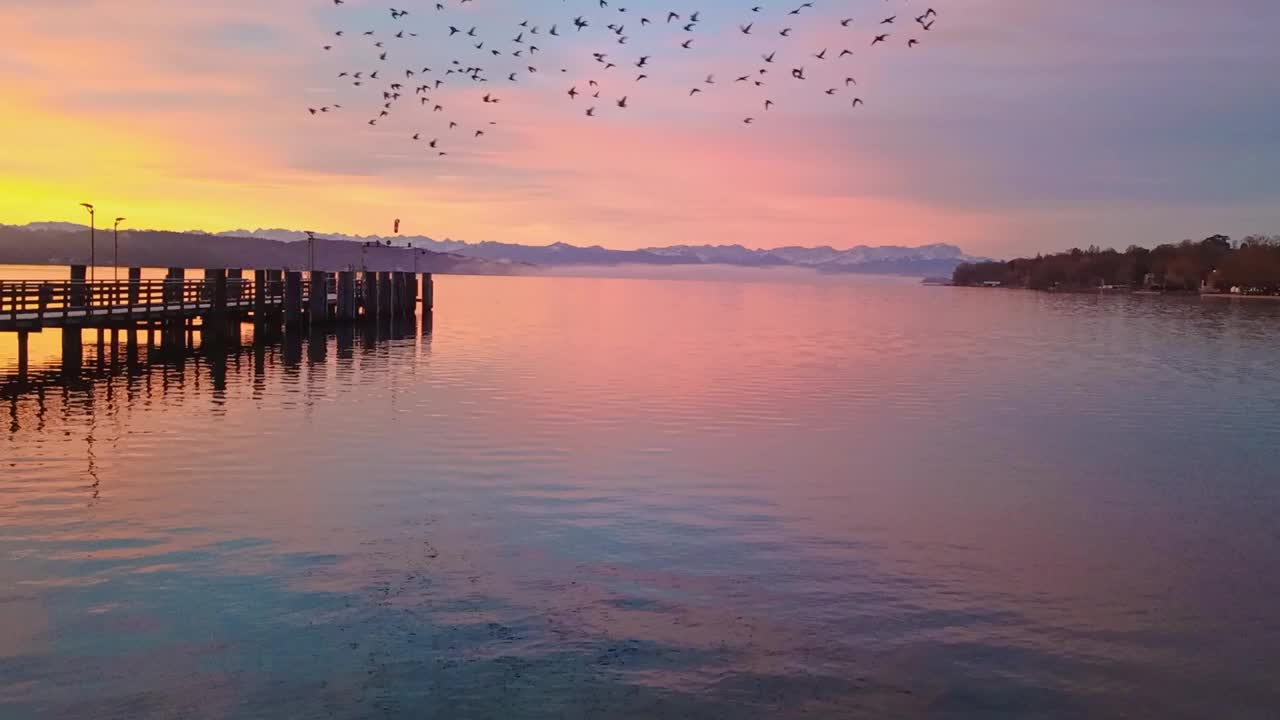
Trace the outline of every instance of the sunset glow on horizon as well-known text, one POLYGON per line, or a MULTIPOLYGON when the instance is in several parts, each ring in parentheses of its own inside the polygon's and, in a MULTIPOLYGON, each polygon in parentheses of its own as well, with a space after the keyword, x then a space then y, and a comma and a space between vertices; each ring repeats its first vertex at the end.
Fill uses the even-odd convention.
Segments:
MULTIPOLYGON (((601 98, 601 117, 589 118, 563 92, 594 73, 589 54, 598 48, 629 58, 644 51, 639 30, 633 47, 620 47, 600 33, 566 34, 559 52, 547 51, 542 72, 514 84, 490 83, 503 104, 481 107, 471 86, 440 92, 472 129, 497 121, 482 142, 458 143, 448 158, 430 157, 407 137, 426 126, 413 107, 372 128, 363 121, 377 100, 334 81, 341 68, 378 67, 362 47, 321 51, 338 26, 421 32, 408 62, 443 66, 454 52, 429 4, 396 26, 381 3, 237 0, 201 8, 157 0, 0 2, 16 30, 0 53, 0 223, 86 220, 77 204, 85 200, 148 229, 316 228, 323 232, 390 234, 392 218, 404 218, 403 233, 480 242, 597 244, 622 249, 675 244, 742 244, 750 247, 957 244, 974 254, 1009 255, 1080 245, 1151 244, 1223 232, 1236 235, 1280 230, 1280 183, 1269 170, 1280 158, 1271 120, 1280 108, 1280 82, 1271 71, 1278 57, 1265 22, 1240 23, 1241 14, 1275 12, 1261 0, 1232 0, 1209 11, 1198 3, 1142 0, 1119 10, 1098 0, 1051 8, 1006 0, 938 1, 939 22, 918 47, 866 48, 862 40, 887 10, 879 0, 814 11, 804 37, 786 48, 798 57, 846 42, 856 50, 846 72, 857 74, 865 108, 779 87, 777 109, 762 113, 727 74, 753 71, 770 40, 743 40, 735 28, 748 12, 720 0, 706 3, 698 53, 675 57, 670 34, 656 35, 654 80, 601 98), (685 97, 708 67, 724 77, 716 96, 685 97), (836 17, 855 16, 858 42, 842 39, 836 17), (344 113, 312 118, 306 108, 333 102, 344 103, 344 113), (612 95, 630 94, 630 108, 618 113, 612 95)), ((564 21, 595 3, 552 3, 515 10, 511 3, 475 3, 453 13, 504 36, 524 16, 564 21)), ((759 24, 773 28, 787 13, 776 7, 759 24)))

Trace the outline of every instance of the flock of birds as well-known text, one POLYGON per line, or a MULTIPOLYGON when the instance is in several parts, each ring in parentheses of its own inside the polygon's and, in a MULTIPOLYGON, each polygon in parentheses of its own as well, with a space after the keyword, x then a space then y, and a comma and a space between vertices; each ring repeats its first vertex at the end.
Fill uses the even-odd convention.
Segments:
MULTIPOLYGON (((649 81, 665 64, 656 51, 628 53, 631 39, 664 31, 671 53, 689 53, 699 46, 703 12, 666 9, 650 12, 612 4, 629 0, 589 0, 593 15, 566 13, 564 21, 540 24, 524 19, 505 29, 481 28, 457 20, 475 0, 432 1, 427 9, 388 8, 395 29, 379 31, 353 27, 337 28, 323 50, 328 53, 354 42, 369 65, 340 71, 336 78, 378 101, 366 123, 373 127, 412 110, 427 116, 414 118, 407 138, 441 157, 449 155, 445 138, 460 135, 479 141, 497 121, 488 119, 481 127, 463 127, 464 121, 475 125, 475 112, 455 113, 457 102, 465 98, 483 108, 503 103, 501 84, 514 84, 553 73, 568 77, 569 67, 540 68, 545 48, 559 47, 603 30, 605 37, 591 54, 591 77, 561 80, 562 99, 579 106, 583 116, 595 117, 606 108, 629 109, 634 92, 626 88, 649 81), (447 63, 434 66, 405 62, 419 49, 454 56, 447 63), (424 125, 437 133, 423 132, 424 125)), ((748 127, 777 107, 773 91, 781 81, 809 86, 825 80, 818 89, 824 96, 841 97, 851 110, 866 103, 856 92, 858 82, 845 63, 866 51, 896 42, 914 49, 940 16, 932 6, 911 13, 879 14, 860 35, 862 24, 851 17, 830 18, 831 28, 842 39, 839 47, 799 48, 803 43, 797 29, 804 14, 815 13, 815 0, 805 0, 771 21, 764 5, 753 5, 744 11, 745 17, 726 33, 744 38, 768 38, 761 52, 751 54, 751 60, 732 60, 739 67, 721 80, 716 73, 702 73, 687 93, 689 99, 711 94, 724 85, 753 88, 756 111, 749 111, 740 121, 748 127)), ((306 109, 318 118, 344 109, 335 103, 306 109)), ((336 6, 345 6, 348 0, 330 0, 336 6)))

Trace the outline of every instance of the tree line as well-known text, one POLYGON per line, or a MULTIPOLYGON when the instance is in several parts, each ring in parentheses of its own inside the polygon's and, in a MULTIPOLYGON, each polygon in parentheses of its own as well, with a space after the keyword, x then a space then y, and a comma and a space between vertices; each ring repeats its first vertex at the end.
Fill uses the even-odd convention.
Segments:
POLYGON ((1215 235, 1199 241, 1187 240, 1174 244, 1163 244, 1153 249, 1131 246, 1123 252, 1091 246, 1083 250, 1076 248, 1066 252, 1004 261, 991 261, 961 264, 954 271, 952 280, 954 285, 973 286, 987 284, 1044 290, 1088 290, 1108 287, 1173 291, 1197 291, 1205 287, 1214 291, 1253 294, 1280 294, 1280 236, 1251 235, 1237 242, 1224 235, 1215 235))

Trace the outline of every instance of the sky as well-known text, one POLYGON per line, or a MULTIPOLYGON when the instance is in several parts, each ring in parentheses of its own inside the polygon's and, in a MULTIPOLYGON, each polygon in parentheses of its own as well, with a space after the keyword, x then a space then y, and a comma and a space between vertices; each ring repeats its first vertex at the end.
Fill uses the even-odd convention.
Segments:
POLYGON ((126 216, 128 225, 157 229, 291 228, 355 234, 389 234, 397 217, 404 232, 471 241, 595 244, 622 249, 674 244, 825 245, 956 243, 972 254, 1002 257, 1094 244, 1121 247, 1214 235, 1280 232, 1280 43, 1274 42, 1280 7, 1274 0, 1075 0, 931 0, 939 15, 928 33, 912 22, 929 0, 818 0, 797 17, 786 14, 797 4, 760 0, 761 13, 727 0, 615 0, 605 9, 592 0, 449 0, 443 13, 418 0, 224 0, 215 4, 161 0, 0 0, 8 31, 0 52, 0 223, 85 219, 79 202, 94 202, 104 217, 126 216), (454 78, 431 96, 441 114, 417 104, 404 67, 432 66, 434 79, 456 58, 485 65, 490 82, 480 85, 454 78), (509 52, 524 19, 542 27, 538 57, 480 59, 489 48, 509 52), (409 95, 373 127, 386 78, 396 74, 409 95), (765 66, 760 55, 778 51, 761 88, 732 80, 765 66), (668 10, 701 16, 692 34, 663 21, 668 10), (337 73, 377 70, 384 81, 355 88, 337 73), (868 42, 886 16, 898 15, 889 41, 872 49, 868 42), (589 78, 601 81, 601 99, 567 97, 570 85, 586 90, 589 78), (632 63, 642 54, 653 56, 642 84, 632 63), (477 38, 448 37, 450 25, 477 28, 477 38), (815 59, 823 48, 853 50, 851 57, 815 59), (603 51, 621 67, 606 70, 590 56, 603 51), (435 137, 450 154, 439 158, 423 145, 435 137), (627 46, 603 26, 624 23, 627 46), (388 5, 411 10, 407 18, 391 20, 388 5), (306 109, 336 105, 343 109, 313 117, 306 109), (592 23, 584 32, 571 29, 576 14, 592 23), (798 64, 807 68, 803 83, 787 76, 798 64))

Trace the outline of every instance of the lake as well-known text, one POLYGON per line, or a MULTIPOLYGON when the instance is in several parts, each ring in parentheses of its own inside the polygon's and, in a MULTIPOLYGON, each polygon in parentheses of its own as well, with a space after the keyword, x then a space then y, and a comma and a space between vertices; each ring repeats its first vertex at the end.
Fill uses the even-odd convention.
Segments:
MULTIPOLYGON (((0 434, 0 718, 964 718, 1276 718, 1280 701, 1280 303, 927 287, 899 279, 823 277, 762 271, 715 278, 436 277, 436 310, 429 326, 276 339, 244 339, 231 349, 101 351, 87 332, 82 366, 62 373, 56 332, 32 337, 33 385, 4 384, 5 433, 0 434)), ((0 336, 0 376, 14 373, 14 337, 0 336)))

